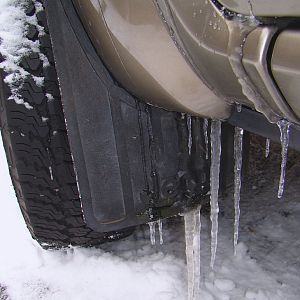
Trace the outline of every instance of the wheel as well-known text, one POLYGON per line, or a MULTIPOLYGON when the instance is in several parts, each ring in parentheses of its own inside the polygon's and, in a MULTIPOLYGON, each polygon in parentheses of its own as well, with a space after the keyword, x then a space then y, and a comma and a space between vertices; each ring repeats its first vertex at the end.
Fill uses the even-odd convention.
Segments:
POLYGON ((36 16, 37 24, 27 24, 27 39, 39 44, 37 49, 32 48, 20 62, 19 66, 28 73, 25 77, 17 82, 18 87, 4 82, 7 75, 16 75, 1 69, 0 104, 0 110, 1 130, 11 176, 20 207, 27 226, 33 238, 46 248, 56 248, 70 245, 83 246, 91 246, 107 240, 122 237, 125 233, 118 232, 105 234, 95 232, 86 225, 84 221, 72 158, 69 145, 64 115, 61 103, 60 94, 45 13, 43 9, 42 1, 26 1, 25 10, 27 16, 36 16), (12 96, 16 98, 16 89, 20 100, 8 99, 12 96), (40 82, 44 76, 44 83, 40 82))

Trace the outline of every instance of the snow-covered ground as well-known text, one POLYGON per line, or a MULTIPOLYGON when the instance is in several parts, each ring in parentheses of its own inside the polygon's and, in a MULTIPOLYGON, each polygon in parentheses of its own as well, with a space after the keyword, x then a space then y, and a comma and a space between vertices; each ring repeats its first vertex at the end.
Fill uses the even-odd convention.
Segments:
MULTIPOLYGON (((24 300, 47 299, 100 299, 106 300, 187 299, 187 280, 185 258, 184 227, 182 218, 178 217, 164 222, 164 245, 151 246, 149 239, 149 230, 147 226, 141 227, 130 237, 125 240, 102 245, 99 249, 72 249, 65 251, 48 252, 41 249, 30 237, 20 213, 10 180, 3 150, 1 145, 0 158, 0 235, 1 239, 0 254, 0 299, 24 300)), ((300 234, 299 169, 293 168, 290 173, 283 200, 276 199, 276 181, 272 184, 267 180, 268 186, 264 183, 265 179, 257 180, 257 184, 266 187, 253 186, 241 195, 241 219, 240 242, 236 257, 233 256, 233 202, 231 193, 220 202, 219 242, 214 272, 210 268, 210 224, 208 214, 204 207, 202 215, 201 252, 201 300, 220 299, 268 299, 272 300, 281 299, 295 300, 300 298, 300 234)))

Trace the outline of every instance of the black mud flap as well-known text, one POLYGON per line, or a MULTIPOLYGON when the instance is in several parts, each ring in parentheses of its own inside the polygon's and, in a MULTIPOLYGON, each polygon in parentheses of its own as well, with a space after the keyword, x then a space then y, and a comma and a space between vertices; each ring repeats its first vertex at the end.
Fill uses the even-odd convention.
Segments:
POLYGON ((103 232, 111 231, 171 216, 182 212, 187 208, 200 203, 209 190, 209 162, 206 158, 202 119, 192 117, 191 120, 185 115, 152 107, 134 98, 126 91, 118 86, 109 73, 95 51, 76 13, 71 0, 45 0, 46 10, 61 91, 64 110, 70 144, 75 166, 84 215, 87 224, 96 231, 103 232))

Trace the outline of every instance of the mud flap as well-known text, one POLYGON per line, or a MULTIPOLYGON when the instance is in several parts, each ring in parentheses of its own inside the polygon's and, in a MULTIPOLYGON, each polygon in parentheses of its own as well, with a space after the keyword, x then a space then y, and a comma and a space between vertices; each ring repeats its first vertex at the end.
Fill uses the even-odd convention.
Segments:
POLYGON ((148 105, 136 99, 116 83, 112 78, 94 49, 76 13, 71 0, 45 0, 46 10, 61 92, 70 145, 74 161, 83 210, 86 222, 95 231, 104 232, 116 230, 170 216, 180 213, 187 207, 199 204, 209 187, 209 163, 205 158, 204 136, 202 126, 202 120, 192 117, 192 131, 188 131, 187 117, 181 113, 169 112, 148 105), (193 142, 190 148, 188 146, 191 136, 193 142))

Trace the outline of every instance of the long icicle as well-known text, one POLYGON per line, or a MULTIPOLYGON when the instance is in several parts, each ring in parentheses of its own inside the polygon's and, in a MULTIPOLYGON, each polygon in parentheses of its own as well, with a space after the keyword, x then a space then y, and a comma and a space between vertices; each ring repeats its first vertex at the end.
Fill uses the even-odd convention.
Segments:
POLYGON ((187 119, 185 120, 187 120, 188 136, 188 149, 189 155, 191 155, 192 147, 192 119, 191 115, 187 115, 187 119))
POLYGON ((209 155, 208 150, 208 119, 205 118, 203 121, 203 130, 204 136, 205 148, 206 154, 206 158, 207 160, 209 155))
POLYGON ((192 248, 193 242, 193 214, 192 212, 188 212, 184 214, 185 235, 186 251, 187 270, 188 282, 188 300, 193 300, 194 294, 194 275, 193 254, 193 246, 192 248))
POLYGON ((270 151, 270 140, 268 137, 266 140, 265 154, 265 158, 268 158, 270 151))
POLYGON ((161 219, 157 221, 159 230, 159 233, 160 245, 163 245, 164 242, 163 237, 163 223, 161 219))
POLYGON ((285 175, 287 159, 289 140, 289 133, 290 125, 291 125, 288 121, 283 119, 283 120, 278 121, 277 124, 280 130, 280 137, 282 149, 281 154, 282 158, 281 165, 281 172, 279 184, 278 193, 278 198, 281 198, 283 194, 284 190, 285 180, 285 175))
POLYGON ((235 212, 234 225, 234 255, 236 255, 237 251, 237 246, 239 234, 239 230, 240 210, 240 202, 241 180, 242 161, 243 141, 243 129, 238 127, 235 128, 234 145, 234 157, 235 161, 234 170, 234 208, 235 212))
POLYGON ((155 225, 156 227, 156 222, 154 221, 155 222, 150 222, 148 223, 150 232, 150 237, 151 245, 155 245, 156 244, 156 240, 155 233, 156 235, 156 230, 155 225))
POLYGON ((200 292, 200 282, 201 276, 200 271, 200 251, 201 229, 201 220, 200 215, 201 207, 196 209, 188 212, 184 214, 185 229, 186 251, 187 268, 188 276, 188 300, 198 300, 200 292))
POLYGON ((219 182, 220 167, 221 145, 221 122, 218 120, 212 120, 211 125, 211 157, 210 180, 210 186, 211 192, 210 199, 211 213, 210 217, 211 221, 211 263, 210 263, 212 270, 215 262, 217 247, 218 237, 218 218, 219 208, 218 204, 219 182))

